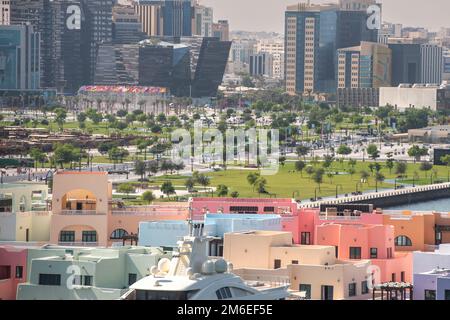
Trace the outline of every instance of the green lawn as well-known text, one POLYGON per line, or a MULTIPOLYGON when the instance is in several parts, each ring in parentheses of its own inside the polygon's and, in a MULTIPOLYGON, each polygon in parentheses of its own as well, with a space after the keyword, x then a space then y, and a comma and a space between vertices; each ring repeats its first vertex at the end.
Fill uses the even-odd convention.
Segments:
MULTIPOLYGON (((334 176, 332 181, 325 175, 319 192, 318 186, 314 181, 310 179, 306 173, 293 172, 294 168, 294 162, 289 162, 284 167, 280 167, 279 172, 273 176, 265 176, 268 182, 267 188, 270 193, 277 197, 292 197, 304 200, 314 197, 315 190, 317 187, 317 196, 323 197, 336 195, 336 186, 342 185, 338 189, 338 194, 350 193, 356 191, 356 186, 360 180, 360 171, 365 170, 370 173, 369 166, 370 162, 358 162, 355 168, 356 172, 353 177, 348 174, 338 175, 334 176)), ((222 184, 229 186, 230 192, 235 191, 239 191, 239 197, 259 197, 258 193, 252 190, 246 179, 248 174, 253 171, 241 169, 243 170, 231 170, 215 172, 206 174, 211 177, 211 186, 216 186, 222 184)), ((420 177, 414 182, 417 184, 429 184, 431 181, 430 177, 432 170, 427 173, 419 170, 419 164, 408 164, 407 178, 404 183, 412 183, 412 177, 416 171, 420 177)), ((151 185, 159 185, 164 181, 170 180, 175 185, 183 185, 186 178, 176 175, 153 178, 149 181, 151 185)), ((433 170, 436 170, 437 174, 439 180, 446 182, 448 178, 448 172, 447 167, 439 166, 435 166, 433 170)), ((349 167, 347 163, 341 164, 336 161, 330 171, 345 172, 349 167)), ((375 190, 375 182, 372 176, 368 182, 362 185, 362 190, 375 190)), ((384 167, 381 171, 385 176, 387 180, 394 179, 396 176, 393 169, 391 174, 388 169, 384 167)), ((379 189, 394 187, 394 181, 386 181, 378 185, 379 189)), ((196 185, 196 189, 202 191, 202 186, 196 185)), ((401 184, 402 180, 398 180, 397 185, 401 184)), ((361 184, 359 184, 357 189, 361 190, 361 184)), ((434 177, 434 181, 438 180, 434 177)))

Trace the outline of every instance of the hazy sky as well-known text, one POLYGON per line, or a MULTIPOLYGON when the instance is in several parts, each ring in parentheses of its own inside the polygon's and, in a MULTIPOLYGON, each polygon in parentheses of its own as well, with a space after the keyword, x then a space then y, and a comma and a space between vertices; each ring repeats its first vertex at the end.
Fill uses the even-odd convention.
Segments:
MULTIPOLYGON (((214 20, 223 19, 229 19, 231 30, 266 31, 284 32, 284 11, 287 5, 294 4, 307 1, 285 0, 201 0, 201 3, 214 7, 214 20)), ((408 26, 422 26, 434 30, 438 30, 441 26, 450 27, 450 0, 381 0, 383 7, 383 21, 394 22, 401 23, 408 26)), ((337 0, 311 0, 312 3, 324 3, 337 2, 337 0)))

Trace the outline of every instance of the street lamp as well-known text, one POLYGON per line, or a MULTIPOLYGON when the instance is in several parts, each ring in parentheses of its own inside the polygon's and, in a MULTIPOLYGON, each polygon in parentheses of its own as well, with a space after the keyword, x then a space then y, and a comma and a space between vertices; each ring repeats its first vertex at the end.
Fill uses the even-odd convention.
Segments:
POLYGON ((394 181, 394 190, 398 189, 397 188, 397 178, 395 178, 394 181))
POLYGON ((315 188, 315 197, 314 198, 316 202, 317 200, 317 190, 320 188, 315 188))
POLYGON ((337 184, 339 185, 336 185, 336 198, 338 198, 338 189, 339 187, 342 191, 343 190, 343 186, 341 184, 337 184))

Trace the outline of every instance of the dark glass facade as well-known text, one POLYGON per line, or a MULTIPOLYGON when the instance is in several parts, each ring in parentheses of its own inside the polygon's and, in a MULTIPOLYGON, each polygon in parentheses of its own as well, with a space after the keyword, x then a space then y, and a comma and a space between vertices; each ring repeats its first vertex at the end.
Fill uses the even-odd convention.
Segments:
POLYGON ((392 51, 392 85, 397 86, 403 83, 409 83, 411 84, 420 83, 420 71, 421 59, 420 44, 389 44, 389 47, 392 51))
MULTIPOLYGON (((304 84, 305 76, 304 64, 305 58, 305 44, 306 18, 314 18, 314 92, 336 93, 337 84, 336 68, 337 60, 336 53, 337 49, 355 46, 359 45, 361 41, 368 41, 377 42, 378 30, 369 30, 366 25, 367 20, 367 16, 366 12, 352 11, 342 11, 338 9, 326 9, 319 11, 287 11, 285 14, 286 20, 291 17, 297 17, 296 44, 296 92, 305 92, 304 84)), ((285 33, 288 34, 287 23, 285 33)))

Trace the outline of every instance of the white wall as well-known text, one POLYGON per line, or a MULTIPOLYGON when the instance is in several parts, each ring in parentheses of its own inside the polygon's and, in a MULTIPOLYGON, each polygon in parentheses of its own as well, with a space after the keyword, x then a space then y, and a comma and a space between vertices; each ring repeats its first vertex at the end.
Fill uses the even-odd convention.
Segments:
POLYGON ((426 108, 430 107, 432 110, 436 110, 437 104, 437 88, 409 88, 387 87, 380 88, 380 93, 379 106, 385 106, 388 104, 393 106, 397 106, 398 110, 403 110, 409 108, 413 106, 418 109, 421 108, 426 108))

